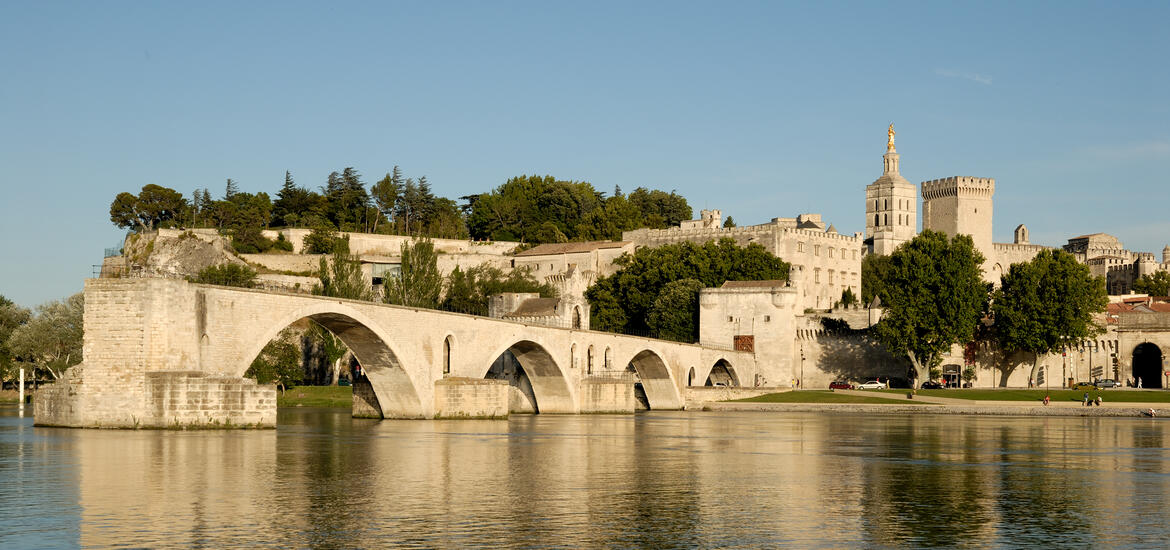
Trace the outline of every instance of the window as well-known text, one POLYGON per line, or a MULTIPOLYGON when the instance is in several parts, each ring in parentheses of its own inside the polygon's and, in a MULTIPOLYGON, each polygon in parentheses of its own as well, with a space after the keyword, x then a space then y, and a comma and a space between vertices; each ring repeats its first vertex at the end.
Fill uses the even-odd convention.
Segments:
POLYGON ((874 224, 876 226, 880 225, 879 222, 879 215, 875 213, 874 224))
POLYGON ((732 316, 728 316, 727 321, 728 323, 734 322, 734 318, 732 316))
POLYGON ((798 242, 797 245, 797 252, 804 252, 804 243, 802 242, 798 242))
POLYGON ((594 349, 592 345, 587 349, 587 374, 592 374, 593 370, 594 354, 594 349))
POLYGON ((853 250, 852 257, 853 260, 857 260, 857 250, 853 250))
POLYGON ((827 271, 827 282, 830 286, 831 285, 833 284, 833 280, 834 270, 831 269, 827 271))
POLYGON ((604 367, 607 371, 612 369, 612 356, 611 349, 607 347, 605 351, 604 362, 604 367))
POLYGON ((814 268, 814 284, 819 284, 820 282, 820 268, 816 268, 815 270, 814 268))
POLYGON ((834 250, 831 246, 829 249, 828 247, 828 257, 831 258, 829 259, 834 258, 834 250))
POLYGON ((770 315, 765 315, 764 318, 764 322, 770 322, 770 315))
POLYGON ((444 346, 444 353, 443 374, 450 374, 451 369, 452 336, 445 337, 444 346))
POLYGON ((820 245, 814 245, 814 255, 816 256, 820 256, 820 245))

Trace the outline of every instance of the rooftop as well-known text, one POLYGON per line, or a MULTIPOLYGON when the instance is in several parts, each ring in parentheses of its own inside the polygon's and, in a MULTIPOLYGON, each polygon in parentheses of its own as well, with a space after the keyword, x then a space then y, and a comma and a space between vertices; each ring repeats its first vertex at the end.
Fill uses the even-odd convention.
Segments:
POLYGON ((609 249, 622 248, 632 243, 629 241, 591 241, 589 242, 549 243, 538 245, 532 248, 516 254, 517 257, 549 255, 590 252, 602 249, 609 249))

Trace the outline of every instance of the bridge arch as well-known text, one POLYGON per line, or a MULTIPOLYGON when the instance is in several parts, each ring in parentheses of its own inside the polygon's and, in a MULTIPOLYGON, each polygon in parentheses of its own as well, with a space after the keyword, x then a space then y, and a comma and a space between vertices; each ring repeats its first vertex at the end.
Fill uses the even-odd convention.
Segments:
POLYGON ((522 340, 500 348, 490 356, 493 363, 488 365, 482 376, 486 378, 492 375, 492 366, 498 358, 508 352, 515 358, 531 388, 535 412, 540 413, 577 413, 572 392, 565 374, 545 346, 531 340, 522 340))
POLYGON ((739 386, 740 382, 733 366, 726 358, 719 358, 711 368, 708 376, 704 384, 706 386, 722 385, 732 387, 739 386))
POLYGON ((637 353, 629 360, 628 365, 636 372, 650 409, 655 410, 681 409, 683 405, 683 400, 669 368, 659 354, 648 349, 637 353))
POLYGON ((232 367, 232 374, 242 376, 264 347, 284 329, 295 322, 307 318, 327 329, 341 340, 356 357, 371 385, 384 418, 423 418, 427 416, 415 384, 389 345, 389 340, 378 325, 354 309, 339 302, 319 302, 304 307, 278 318, 262 332, 260 337, 247 346, 240 362, 232 367))

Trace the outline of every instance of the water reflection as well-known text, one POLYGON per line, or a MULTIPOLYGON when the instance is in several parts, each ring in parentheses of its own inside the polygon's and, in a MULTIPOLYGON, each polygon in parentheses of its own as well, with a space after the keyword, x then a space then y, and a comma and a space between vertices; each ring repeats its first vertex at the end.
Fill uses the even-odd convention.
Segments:
POLYGON ((721 547, 908 547, 1141 546, 1165 539, 1167 531, 1159 512, 1170 500, 1170 463, 1165 445, 1168 424, 1160 419, 990 418, 947 416, 887 416, 652 413, 629 416, 516 416, 507 421, 379 421, 352 419, 342 410, 282 409, 277 431, 108 431, 37 428, 5 408, 0 421, 0 507, 11 520, 0 523, 0 547, 143 546, 240 547, 721 547))

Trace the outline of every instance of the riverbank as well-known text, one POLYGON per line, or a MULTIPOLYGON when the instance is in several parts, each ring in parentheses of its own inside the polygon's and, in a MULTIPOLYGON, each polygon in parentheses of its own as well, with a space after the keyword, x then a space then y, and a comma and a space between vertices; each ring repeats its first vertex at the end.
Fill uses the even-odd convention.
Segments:
POLYGON ((923 403, 858 404, 854 403, 772 403, 750 402, 706 402, 695 405, 688 405, 688 410, 728 412, 810 412, 840 414, 939 414, 997 416, 1051 416, 1074 417, 1139 417, 1151 407, 1131 404, 1114 404, 1110 406, 1091 407, 1035 406, 984 406, 923 403))
POLYGON ((298 386, 286 390, 283 394, 279 395, 277 401, 278 407, 310 407, 333 408, 352 408, 352 388, 348 386, 298 386))

